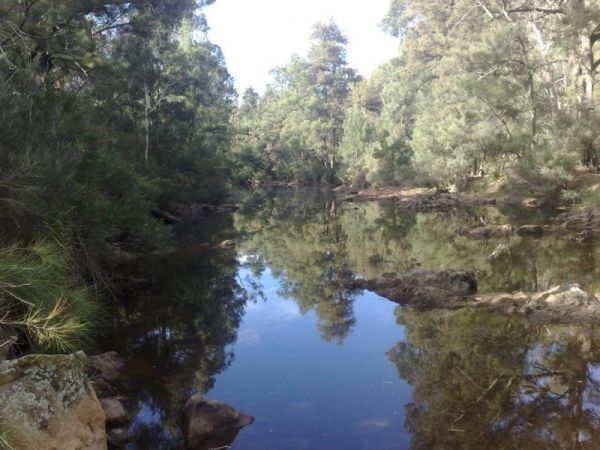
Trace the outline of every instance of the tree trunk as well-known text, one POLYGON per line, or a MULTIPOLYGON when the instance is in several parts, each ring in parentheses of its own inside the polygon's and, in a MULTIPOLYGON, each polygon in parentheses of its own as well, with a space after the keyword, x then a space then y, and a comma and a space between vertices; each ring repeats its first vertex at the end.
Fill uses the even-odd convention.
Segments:
POLYGON ((149 155, 150 135, 150 118, 151 102, 148 85, 144 82, 144 94, 145 98, 144 111, 144 162, 147 167, 148 164, 149 155))
POLYGON ((528 98, 530 106, 530 146, 528 154, 524 160, 530 163, 533 159, 536 144, 537 126, 537 110, 535 89, 534 82, 534 69, 531 64, 526 44, 523 39, 519 37, 518 40, 521 47, 524 62, 527 72, 528 98))
POLYGON ((591 36, 590 26, 588 25, 583 28, 580 35, 581 43, 582 75, 582 92, 585 106, 589 111, 593 110, 594 73, 593 66, 594 61, 591 36))
MULTIPOLYGON (((585 115, 593 109, 594 67, 593 69, 594 61, 592 37, 592 24, 588 21, 577 31, 577 44, 578 48, 574 49, 573 56, 573 81, 578 102, 582 107, 582 111, 585 115)), ((586 17, 587 11, 585 0, 575 0, 572 4, 572 13, 574 17, 586 17)))
POLYGON ((544 63, 544 67, 540 72, 548 93, 548 107, 554 117, 560 109, 560 98, 555 83, 556 75, 554 65, 549 60, 550 43, 545 42, 541 31, 535 22, 531 22, 530 25, 533 31, 538 47, 540 53, 542 57, 542 62, 544 63))

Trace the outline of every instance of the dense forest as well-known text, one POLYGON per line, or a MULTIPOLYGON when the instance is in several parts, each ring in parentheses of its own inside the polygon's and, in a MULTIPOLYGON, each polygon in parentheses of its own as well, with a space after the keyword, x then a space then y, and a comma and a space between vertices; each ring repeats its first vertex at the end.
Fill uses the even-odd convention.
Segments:
POLYGON ((238 131, 233 150, 245 171, 243 175, 254 182, 281 181, 309 184, 338 181, 360 185, 401 184, 409 180, 421 183, 462 185, 474 176, 486 174, 496 179, 522 179, 540 189, 553 189, 565 183, 579 164, 596 169, 600 163, 598 148, 598 114, 595 110, 594 87, 598 61, 593 48, 600 35, 600 4, 583 0, 493 0, 479 1, 393 0, 382 26, 399 40, 399 56, 378 68, 368 79, 360 79, 346 61, 346 38, 334 23, 316 25, 307 57, 294 56, 286 66, 274 70, 275 80, 261 97, 251 89, 244 93, 242 105, 234 118, 238 131))
POLYGON ((189 0, 146 1, 12 0, 0 3, 0 97, 2 101, 0 143, 0 205, 2 244, 0 254, 0 313, 3 335, 23 331, 35 347, 53 350, 67 350, 79 345, 95 315, 98 298, 107 295, 106 260, 115 249, 149 251, 169 244, 172 232, 149 214, 153 207, 168 202, 216 201, 228 190, 226 172, 230 135, 230 116, 235 106, 236 94, 219 48, 207 40, 202 8, 209 2, 189 0))
MULTIPOLYGON (((598 249, 600 230, 600 117, 594 90, 600 59, 595 51, 600 40, 600 0, 392 0, 379 26, 397 42, 396 56, 365 75, 349 64, 349 40, 334 20, 313 24, 306 52, 271 70, 271 82, 260 92, 252 88, 238 93, 219 45, 210 41, 206 12, 216 0, 0 0, 0 432, 0 448, 12 448, 13 439, 62 433, 71 420, 76 390, 92 398, 100 427, 94 431, 87 413, 73 435, 94 434, 102 447, 136 441, 131 448, 227 448, 241 428, 254 420, 220 401, 234 401, 259 419, 244 448, 349 448, 395 448, 410 433, 412 448, 515 447, 592 448, 600 438, 597 321, 600 316, 598 249), (228 436, 217 445, 192 446, 193 421, 220 416, 226 427, 211 430, 228 436), (58 399, 68 421, 49 423, 44 413, 57 415, 47 398, 58 399), (102 400, 114 401, 123 411, 114 422, 102 400), (239 364, 224 382, 219 378, 236 358, 239 364), (29 431, 18 407, 34 417, 29 431)), ((270 48, 256 48, 256 60, 270 48)))
POLYGON ((576 170, 597 170, 600 165, 600 118, 595 108, 594 87, 598 64, 593 48, 600 37, 600 5, 590 0, 463 0, 444 2, 433 0, 393 0, 381 26, 398 39, 398 55, 364 79, 346 62, 347 37, 333 21, 314 25, 307 56, 294 55, 284 67, 273 68, 273 81, 261 95, 250 88, 239 99, 219 48, 207 39, 208 25, 202 12, 211 0, 62 0, 7 0, 0 5, 0 95, 2 99, 0 145, 0 190, 2 239, 0 266, 2 334, 23 333, 34 347, 57 351, 77 347, 96 314, 98 299, 110 294, 109 260, 116 251, 147 253, 170 245, 174 236, 163 215, 150 213, 171 204, 220 203, 233 189, 277 184, 378 186, 391 185, 467 186, 475 178, 536 193, 564 190, 576 170))

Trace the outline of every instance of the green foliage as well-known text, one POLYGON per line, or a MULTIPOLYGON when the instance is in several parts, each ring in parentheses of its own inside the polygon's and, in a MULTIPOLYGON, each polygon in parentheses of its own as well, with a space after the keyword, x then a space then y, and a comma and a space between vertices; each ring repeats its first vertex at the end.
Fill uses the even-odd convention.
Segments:
POLYGON ((304 185, 313 185, 323 182, 334 182, 338 174, 339 164, 338 148, 342 137, 342 125, 351 87, 358 79, 354 70, 348 67, 346 60, 346 38, 336 25, 332 22, 315 24, 313 30, 308 58, 294 56, 288 64, 274 71, 278 83, 269 87, 261 99, 252 91, 247 92, 235 118, 237 133, 234 150, 239 166, 238 173, 241 180, 257 184, 275 181, 295 182, 304 185))
POLYGON ((230 118, 236 95, 219 48, 208 40, 206 22, 198 10, 212 1, 179 0, 141 1, 33 1, 7 0, 0 4, 0 119, 4 130, 0 135, 0 198, 3 245, 0 250, 7 271, 0 273, 0 284, 28 286, 28 291, 7 296, 26 301, 4 304, 11 325, 24 331, 36 347, 64 350, 74 347, 75 336, 87 326, 88 317, 85 284, 76 277, 104 278, 102 263, 115 242, 129 251, 149 251, 171 243, 171 230, 150 214, 153 209, 170 202, 220 201, 229 187, 230 118), (13 280, 36 272, 38 279, 13 280), (70 242, 65 248, 53 243, 56 235, 61 242, 70 242), (59 231, 47 224, 61 223, 59 231), (73 269, 84 266, 88 273, 73 269))
POLYGON ((508 179, 515 173, 533 187, 540 181, 551 192, 562 187, 578 164, 596 170, 600 167, 598 121, 593 90, 598 62, 593 49, 600 36, 600 7, 593 2, 530 1, 493 1, 475 4, 468 0, 441 3, 434 0, 392 0, 382 27, 398 38, 401 46, 398 56, 382 66, 362 83, 350 83, 350 73, 341 69, 345 66, 344 38, 333 24, 316 26, 308 59, 294 57, 288 65, 276 71, 277 83, 260 98, 252 96, 252 107, 242 106, 237 113, 238 135, 236 146, 241 178, 250 179, 254 170, 260 173, 255 181, 278 180, 309 184, 336 179, 355 185, 418 183, 466 185, 472 178, 488 175, 508 179))
POLYGON ((57 352, 72 351, 78 348, 89 334, 96 307, 93 293, 74 270, 74 265, 69 249, 59 242, 37 241, 29 247, 23 247, 13 244, 0 250, 0 289, 1 311, 0 328, 4 337, 22 332, 36 349, 57 352))
POLYGON ((11 443, 12 430, 8 427, 0 422, 0 450, 14 450, 14 446, 11 443))

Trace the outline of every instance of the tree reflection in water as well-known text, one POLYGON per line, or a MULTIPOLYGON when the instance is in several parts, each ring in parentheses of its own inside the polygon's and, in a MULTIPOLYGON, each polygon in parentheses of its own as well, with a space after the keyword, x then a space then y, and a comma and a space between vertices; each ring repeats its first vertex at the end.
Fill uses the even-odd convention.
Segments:
POLYGON ((598 344, 600 335, 595 326, 558 326, 530 327, 526 321, 465 311, 452 312, 444 311, 419 312, 397 307, 397 322, 405 327, 407 341, 396 344, 388 353, 389 360, 396 365, 399 376, 413 386, 413 402, 406 406, 405 425, 411 435, 412 449, 446 448, 459 449, 509 449, 596 448, 600 438, 600 356, 598 344))
POLYGON ((280 295, 294 299, 302 314, 314 309, 318 319, 317 327, 323 339, 340 343, 351 333, 356 321, 353 310, 354 293, 346 287, 347 282, 354 276, 348 265, 347 237, 340 222, 341 212, 337 201, 332 196, 321 196, 317 194, 312 201, 297 197, 273 197, 267 208, 263 207, 257 215, 255 209, 237 216, 237 227, 249 237, 243 244, 243 252, 253 255, 261 261, 260 267, 269 266, 273 274, 281 283, 280 295))
POLYGON ((128 362, 118 381, 119 393, 123 394, 129 406, 137 412, 130 429, 135 438, 135 448, 145 449, 168 448, 181 448, 182 442, 180 418, 183 405, 193 392, 207 392, 213 385, 215 376, 231 364, 234 356, 230 347, 236 340, 236 332, 243 314, 245 304, 254 293, 245 290, 237 276, 239 266, 235 252, 197 248, 179 251, 165 256, 148 257, 133 263, 129 269, 131 276, 141 276, 150 281, 151 287, 119 304, 104 345, 109 349, 116 349, 127 357, 128 362))
MULTIPOLYGON (((359 293, 347 289, 347 281, 357 275, 370 277, 420 266, 430 269, 477 268, 481 292, 543 289, 562 282, 578 282, 591 291, 598 291, 597 248, 592 244, 582 247, 565 238, 530 240, 515 237, 479 242, 457 235, 454 230, 476 224, 482 211, 452 211, 445 213, 413 214, 386 203, 350 204, 315 191, 308 195, 288 191, 282 195, 259 194, 250 198, 234 216, 221 217, 224 223, 206 221, 191 228, 183 240, 183 249, 167 256, 146 258, 133 264, 132 273, 151 281, 152 288, 118 305, 105 345, 129 356, 118 388, 138 412, 131 428, 137 432, 137 448, 180 448, 180 408, 193 391, 205 392, 213 386, 215 377, 233 361, 232 349, 247 300, 260 295, 259 276, 268 269, 278 283, 278 294, 293 299, 301 313, 315 311, 319 335, 327 342, 343 343, 356 326, 355 303, 359 293), (228 239, 238 235, 237 251, 212 250, 195 244, 228 239), (252 279, 239 280, 241 262, 252 279)), ((405 328, 406 341, 397 343, 386 353, 402 378, 412 385, 412 401, 405 409, 405 423, 414 449, 447 448, 459 449, 504 448, 592 448, 600 439, 600 373, 596 326, 563 326, 533 327, 524 320, 462 311, 421 312, 397 308, 397 322, 405 328)), ((507 220, 498 211, 485 211, 486 221, 500 223, 507 220)))

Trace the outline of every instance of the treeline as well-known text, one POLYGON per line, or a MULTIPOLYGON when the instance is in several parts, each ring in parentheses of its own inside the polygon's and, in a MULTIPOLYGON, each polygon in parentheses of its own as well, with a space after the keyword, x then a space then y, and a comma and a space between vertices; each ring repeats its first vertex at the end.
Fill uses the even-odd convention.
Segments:
POLYGON ((594 54, 595 43, 600 39, 600 3, 589 0, 462 0, 443 2, 436 0, 393 0, 382 27, 399 39, 399 54, 363 81, 348 66, 345 56, 346 39, 334 23, 316 25, 307 58, 295 57, 284 67, 276 70, 276 79, 260 97, 252 90, 247 91, 235 118, 239 133, 234 148, 239 158, 242 176, 254 183, 281 181, 305 184, 335 181, 358 185, 403 183, 408 180, 434 184, 464 183, 472 177, 484 174, 500 179, 514 178, 544 189, 552 189, 568 180, 576 167, 583 165, 596 171, 600 165, 600 119, 595 107, 594 88, 599 61, 594 54))
POLYGON ((214 201, 225 194, 227 157, 230 140, 230 117, 237 97, 220 51, 206 36, 207 26, 200 10, 211 0, 3 0, 0 4, 0 190, 0 338, 16 335, 25 350, 29 346, 61 350, 75 347, 94 316, 94 300, 109 282, 104 271, 106 259, 115 248, 131 251, 147 251, 169 242, 170 230, 149 214, 152 209, 167 202, 214 201))

